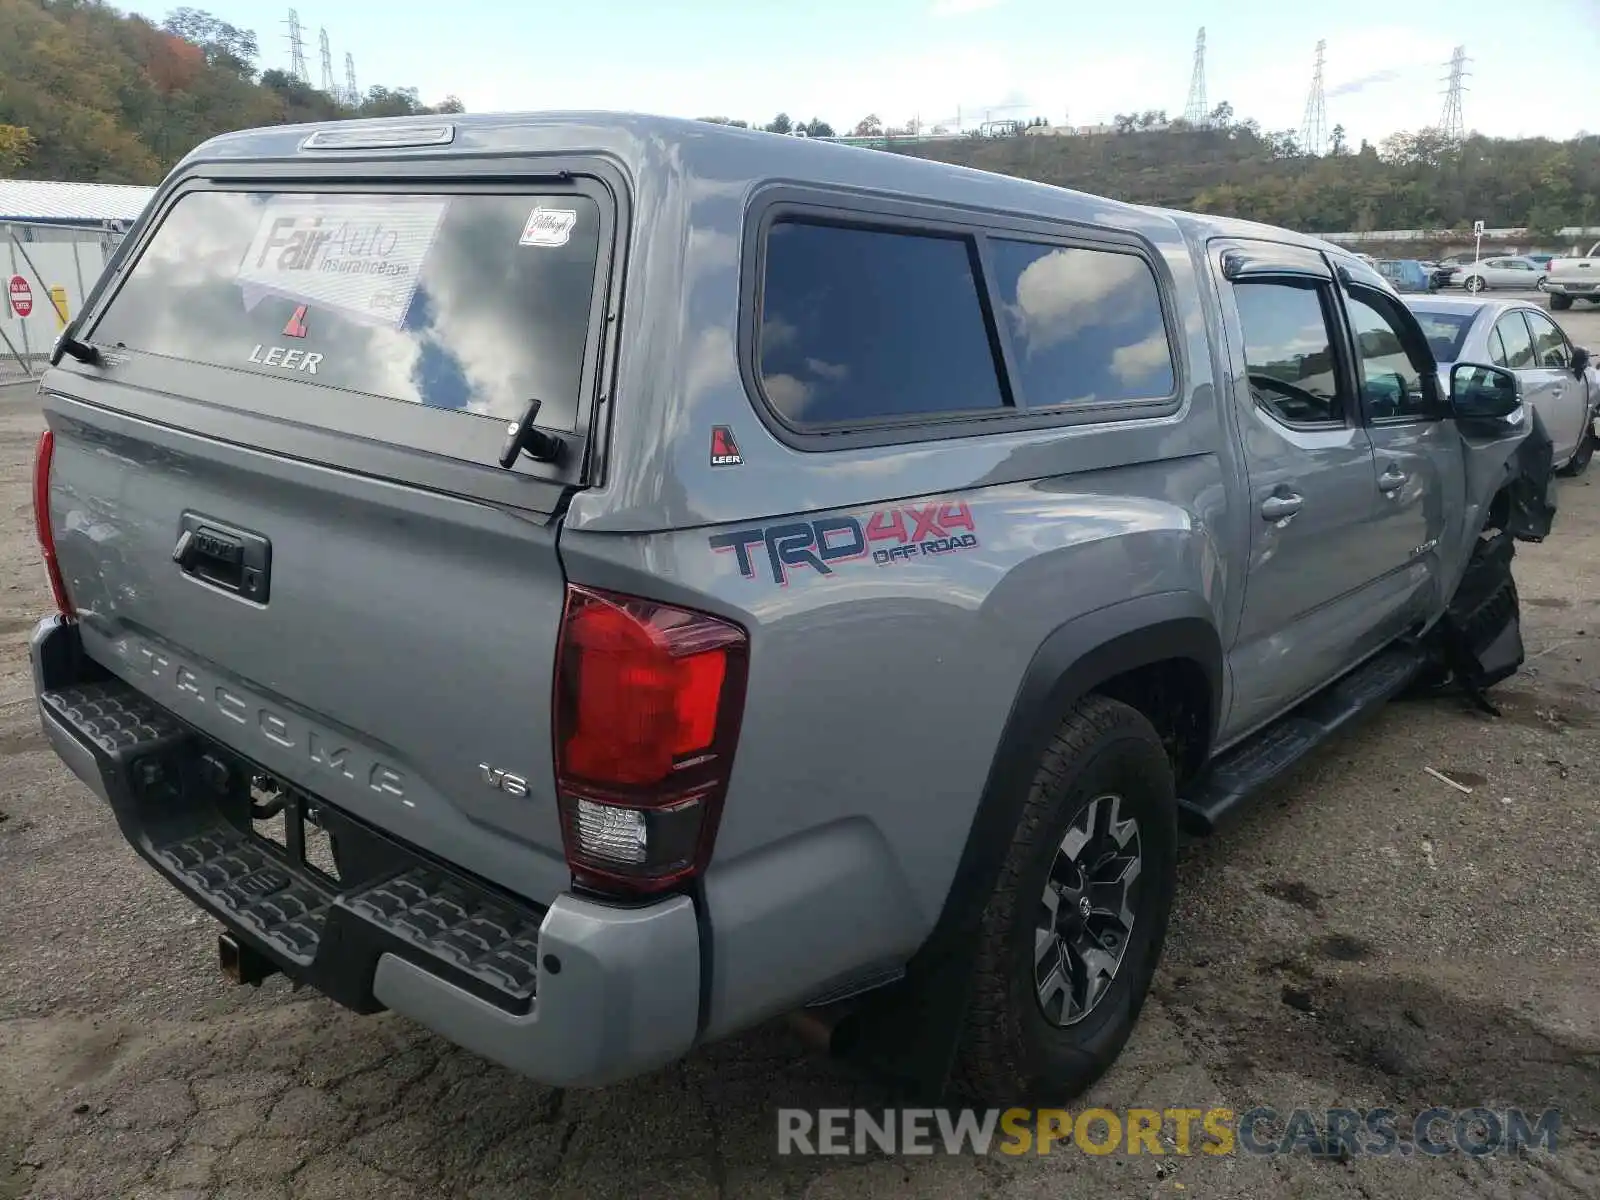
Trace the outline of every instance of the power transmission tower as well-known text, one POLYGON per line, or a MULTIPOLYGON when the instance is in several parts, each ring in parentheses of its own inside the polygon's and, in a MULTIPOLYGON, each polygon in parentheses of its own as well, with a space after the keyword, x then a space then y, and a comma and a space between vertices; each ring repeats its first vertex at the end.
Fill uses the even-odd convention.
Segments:
POLYGON ((1188 97, 1183 119, 1190 125, 1199 126, 1205 124, 1209 116, 1209 109, 1207 104, 1204 60, 1206 36, 1205 28, 1201 27, 1198 32, 1195 45, 1192 73, 1188 97))
POLYGON ((320 54, 323 92, 331 97, 337 98, 338 92, 334 74, 330 45, 326 28, 322 27, 319 32, 320 54))
POLYGON ((1325 90, 1324 86, 1325 40, 1319 40, 1317 44, 1314 71, 1305 109, 1301 134, 1302 148, 1307 155, 1322 156, 1326 143, 1325 90))
POLYGON ((347 51, 345 57, 346 101, 352 108, 360 105, 360 96, 357 84, 353 55, 347 51))
POLYGON ((1449 142, 1458 143, 1464 139, 1465 131, 1462 104, 1462 97, 1465 90, 1464 79, 1470 74, 1465 68, 1469 60, 1466 56, 1464 46, 1456 46, 1450 59, 1444 107, 1440 122, 1441 133, 1449 142))
POLYGON ((309 84, 301 26, 296 9, 291 8, 288 12, 287 24, 291 55, 291 75, 303 83, 309 84))

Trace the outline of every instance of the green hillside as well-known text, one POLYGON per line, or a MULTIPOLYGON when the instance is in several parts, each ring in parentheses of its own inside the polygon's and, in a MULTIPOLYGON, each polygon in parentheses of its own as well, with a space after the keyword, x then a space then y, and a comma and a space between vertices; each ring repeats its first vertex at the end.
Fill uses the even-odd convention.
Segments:
POLYGON ((1122 132, 1080 136, 1024 135, 888 145, 899 151, 1075 188, 1135 202, 1239 216, 1314 232, 1467 227, 1480 218, 1490 226, 1525 226, 1546 235, 1561 227, 1600 224, 1600 135, 1560 143, 1546 139, 1509 140, 1470 136, 1457 146, 1433 131, 1396 135, 1377 147, 1366 144, 1317 157, 1302 155, 1290 134, 1265 134, 1253 123, 1229 123, 1222 128, 1126 129, 1122 132))
POLYGON ((257 72, 257 37, 194 9, 175 9, 160 26, 93 0, 0 0, 0 176, 143 184, 154 184, 189 149, 214 134, 257 125, 357 116, 461 110, 453 98, 431 108, 421 105, 414 89, 373 87, 356 107, 344 105, 279 71, 257 72))

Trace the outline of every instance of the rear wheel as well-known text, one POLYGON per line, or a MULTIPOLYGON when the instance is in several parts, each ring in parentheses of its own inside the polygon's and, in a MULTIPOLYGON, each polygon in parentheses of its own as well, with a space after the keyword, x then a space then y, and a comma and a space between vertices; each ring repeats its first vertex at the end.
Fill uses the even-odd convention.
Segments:
POLYGON ((1485 290, 1486 286, 1484 279, 1479 276, 1469 276, 1464 283, 1464 289, 1470 293, 1479 293, 1485 290))
POLYGON ((1548 306, 1551 310, 1560 311, 1570 309, 1572 305, 1572 297, 1566 295, 1547 293, 1548 306))
POLYGON ((1092 695, 1079 703, 1063 723, 1040 765, 995 889, 983 911, 983 938, 954 1079, 963 1090, 992 1104, 1063 1102, 1081 1093, 1107 1069, 1128 1039, 1144 1002, 1164 940, 1174 886, 1177 836, 1173 771, 1158 734, 1142 713, 1120 702, 1092 695))

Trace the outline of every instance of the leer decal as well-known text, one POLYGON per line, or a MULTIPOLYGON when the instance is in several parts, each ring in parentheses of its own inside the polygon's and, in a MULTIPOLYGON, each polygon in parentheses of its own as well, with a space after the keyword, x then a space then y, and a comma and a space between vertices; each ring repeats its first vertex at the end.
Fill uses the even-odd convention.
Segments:
POLYGON ((757 555, 762 550, 773 582, 787 587, 792 569, 805 568, 830 577, 840 564, 868 558, 881 567, 978 547, 979 541, 968 504, 936 502, 873 511, 864 522, 852 514, 738 530, 711 536, 708 541, 712 551, 734 554, 740 576, 751 579, 758 573, 757 555))
POLYGON ((730 427, 721 425, 712 427, 710 462, 712 466, 742 465, 743 460, 730 427))

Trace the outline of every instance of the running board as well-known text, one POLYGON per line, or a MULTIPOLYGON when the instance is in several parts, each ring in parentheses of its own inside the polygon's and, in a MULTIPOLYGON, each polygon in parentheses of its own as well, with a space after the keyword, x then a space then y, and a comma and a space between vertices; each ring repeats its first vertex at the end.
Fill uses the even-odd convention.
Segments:
POLYGON ((1248 799, 1361 716, 1370 713, 1398 694, 1414 679, 1427 660, 1420 648, 1397 644, 1331 684, 1270 725, 1221 755, 1179 803, 1179 824, 1184 833, 1200 836, 1212 834, 1243 807, 1248 799))

